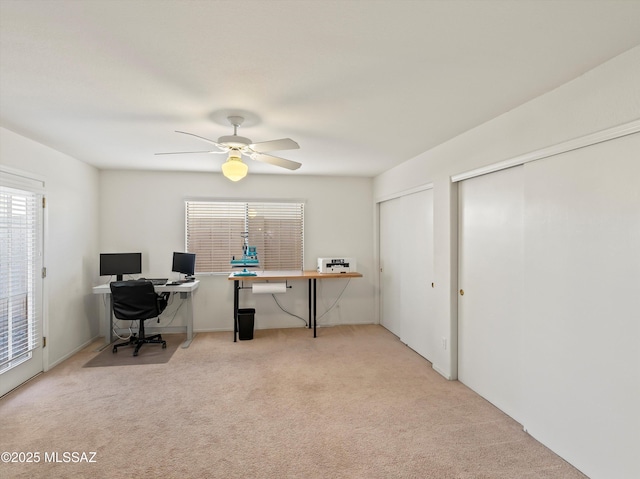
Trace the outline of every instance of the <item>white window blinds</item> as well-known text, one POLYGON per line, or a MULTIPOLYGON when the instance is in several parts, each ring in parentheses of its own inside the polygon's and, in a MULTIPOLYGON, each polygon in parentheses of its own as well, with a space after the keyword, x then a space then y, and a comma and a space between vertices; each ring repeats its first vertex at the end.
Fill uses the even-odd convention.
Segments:
POLYGON ((42 195, 26 191, 0 186, 0 373, 7 370, 31 357, 31 351, 40 345, 37 326, 42 316, 35 295, 37 289, 36 282, 41 274, 39 245, 40 219, 38 208, 41 208, 42 195))
POLYGON ((248 245, 256 247, 260 264, 258 269, 269 270, 303 270, 304 204, 291 202, 229 202, 207 201, 186 201, 186 247, 188 252, 196 253, 196 273, 231 272, 230 260, 234 257, 239 260, 242 256, 245 236, 248 236, 248 245))

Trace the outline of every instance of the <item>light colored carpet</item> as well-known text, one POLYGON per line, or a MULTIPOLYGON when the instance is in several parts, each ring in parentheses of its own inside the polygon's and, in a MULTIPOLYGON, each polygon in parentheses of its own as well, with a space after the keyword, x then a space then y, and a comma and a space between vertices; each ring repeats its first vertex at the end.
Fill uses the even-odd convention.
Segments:
POLYGON ((586 477, 522 431, 522 427, 460 383, 445 380, 432 369, 430 363, 399 342, 397 338, 379 325, 321 328, 315 340, 308 329, 258 330, 253 341, 232 342, 232 333, 198 333, 188 350, 179 348, 166 364, 82 368, 95 354, 96 344, 0 399, 0 451, 40 452, 42 461, 36 464, 0 464, 0 478, 108 478, 132 477, 155 478, 432 478, 577 479, 586 477), (43 453, 57 452, 61 461, 65 452, 96 452, 95 463, 43 462, 43 453))

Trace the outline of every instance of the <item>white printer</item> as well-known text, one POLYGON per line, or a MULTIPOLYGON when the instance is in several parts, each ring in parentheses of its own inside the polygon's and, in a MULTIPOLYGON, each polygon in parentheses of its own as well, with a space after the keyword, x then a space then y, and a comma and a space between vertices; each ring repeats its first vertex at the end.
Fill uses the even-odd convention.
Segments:
POLYGON ((356 261, 354 258, 318 258, 317 267, 317 272, 322 273, 342 273, 357 272, 356 261))

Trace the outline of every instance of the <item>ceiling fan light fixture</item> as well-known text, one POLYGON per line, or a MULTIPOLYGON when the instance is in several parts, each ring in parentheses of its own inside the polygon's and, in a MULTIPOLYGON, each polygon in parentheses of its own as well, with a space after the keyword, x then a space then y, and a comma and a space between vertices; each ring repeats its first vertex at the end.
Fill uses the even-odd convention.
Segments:
POLYGON ((237 135, 238 128, 244 121, 243 117, 234 115, 226 117, 233 127, 233 134, 221 137, 216 141, 192 133, 176 130, 176 132, 198 138, 216 146, 221 151, 200 151, 155 153, 159 155, 197 153, 228 153, 228 159, 222 167, 222 171, 225 176, 233 181, 239 181, 248 173, 248 166, 242 162, 241 156, 245 155, 253 160, 292 170, 298 169, 302 164, 272 155, 268 152, 284 150, 299 149, 298 143, 288 138, 284 138, 254 143, 248 138, 237 135))
POLYGON ((232 181, 239 181, 247 175, 248 170, 248 166, 242 162, 241 157, 239 152, 234 151, 230 151, 227 161, 222 165, 222 171, 224 176, 232 181))

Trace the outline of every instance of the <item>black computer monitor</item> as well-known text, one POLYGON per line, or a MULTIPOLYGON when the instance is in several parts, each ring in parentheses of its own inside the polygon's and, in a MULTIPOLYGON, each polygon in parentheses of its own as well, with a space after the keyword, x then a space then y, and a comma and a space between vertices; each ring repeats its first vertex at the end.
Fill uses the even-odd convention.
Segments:
POLYGON ((184 274, 188 278, 194 277, 195 271, 196 253, 173 252, 172 271, 184 274))
POLYGON ((100 254, 100 276, 107 276, 116 275, 117 281, 122 281, 124 274, 140 274, 142 271, 142 253, 107 253, 105 254, 100 254))

